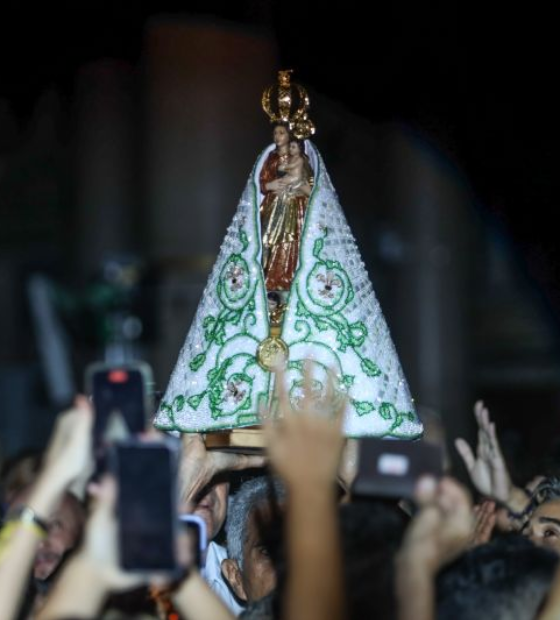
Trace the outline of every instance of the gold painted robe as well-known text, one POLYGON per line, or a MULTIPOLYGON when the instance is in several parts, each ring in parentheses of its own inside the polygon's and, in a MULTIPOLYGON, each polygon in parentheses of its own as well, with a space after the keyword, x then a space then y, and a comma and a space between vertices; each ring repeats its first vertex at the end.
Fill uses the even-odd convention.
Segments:
MULTIPOLYGON (((278 194, 266 189, 266 184, 280 177, 278 167, 281 157, 274 151, 267 157, 260 174, 260 189, 265 196, 260 206, 260 215, 263 251, 262 263, 267 291, 278 290, 289 290, 291 285, 298 261, 299 253, 299 247, 308 200, 307 196, 286 190, 278 194)), ((311 181, 312 175, 307 162, 304 162, 304 173, 311 181)))

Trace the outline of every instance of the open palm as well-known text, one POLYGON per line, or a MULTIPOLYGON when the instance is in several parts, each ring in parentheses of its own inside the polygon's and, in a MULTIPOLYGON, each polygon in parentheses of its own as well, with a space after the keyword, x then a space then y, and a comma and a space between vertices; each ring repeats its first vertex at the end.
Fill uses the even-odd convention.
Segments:
POLYGON ((490 421, 488 409, 484 405, 482 401, 477 401, 474 408, 474 412, 478 427, 478 442, 475 455, 467 442, 459 437, 455 442, 456 447, 469 473, 472 483, 481 494, 506 503, 512 492, 512 483, 496 434, 495 424, 490 421))

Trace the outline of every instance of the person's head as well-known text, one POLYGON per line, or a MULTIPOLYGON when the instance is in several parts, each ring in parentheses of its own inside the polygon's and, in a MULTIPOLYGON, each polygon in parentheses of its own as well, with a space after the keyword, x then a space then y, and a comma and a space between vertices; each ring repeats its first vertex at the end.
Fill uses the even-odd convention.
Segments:
POLYGON ((560 498, 556 499, 550 500, 541 504, 535 508, 522 530, 522 534, 530 539, 536 546, 546 547, 560 554, 560 498))
POLYGON ((288 147, 290 136, 289 127, 285 124, 279 123, 274 126, 273 133, 273 141, 277 148, 288 147))
POLYGON ((2 467, 1 477, 2 501, 6 506, 12 504, 16 496, 23 490, 31 485, 36 478, 40 470, 41 466, 42 454, 36 451, 26 451, 5 462, 2 467))
POLYGON ((202 490, 197 499, 193 513, 203 519, 206 526, 208 541, 212 540, 217 536, 221 529, 226 518, 228 504, 229 482, 221 480, 214 481, 202 490))
POLYGON ((437 620, 531 620, 536 617, 550 587, 558 562, 557 556, 549 550, 537 548, 523 537, 516 535, 509 535, 470 550, 453 563, 442 570, 437 578, 437 620))
MULTIPOLYGON (((33 578, 43 582, 53 575, 67 554, 75 548, 81 537, 85 521, 85 509, 79 500, 71 493, 65 493, 58 506, 47 519, 48 529, 48 535, 39 543, 33 567, 33 578)), ((30 492, 30 488, 26 488, 15 497, 12 506, 16 508, 25 504, 30 492)))
POLYGON ((276 585, 276 574, 267 544, 267 527, 273 520, 278 507, 276 498, 284 498, 284 491, 280 484, 266 475, 245 482, 230 503, 226 525, 228 558, 222 562, 222 573, 236 595, 242 601, 253 602, 269 594, 276 585))
POLYGON ((402 541, 408 518, 397 506, 391 502, 377 501, 360 501, 340 506, 340 525, 341 529, 344 576, 346 593, 347 615, 348 620, 374 617, 378 620, 389 620, 395 618, 397 614, 393 584, 393 561, 402 541))
POLYGON ((538 546, 547 547, 560 554, 560 480, 556 478, 546 478, 535 488, 530 505, 529 516, 522 529, 521 533, 538 546))
POLYGON ((54 573, 68 552, 74 549, 81 537, 85 520, 85 509, 79 500, 72 494, 66 493, 63 497, 58 507, 50 516, 48 520, 48 536, 40 542, 34 564, 34 577, 39 580, 46 580, 54 573))
MULTIPOLYGON (((393 561, 404 534, 408 518, 393 502, 377 501, 361 501, 340 506, 339 510, 346 604, 346 617, 350 620, 360 620, 371 617, 377 620, 394 620, 397 613, 393 584, 393 561)), ((272 596, 271 604, 274 611, 273 617, 283 617, 283 601, 289 568, 289 563, 285 553, 283 537, 283 513, 279 513, 266 531, 267 544, 274 562, 277 584, 272 596)))

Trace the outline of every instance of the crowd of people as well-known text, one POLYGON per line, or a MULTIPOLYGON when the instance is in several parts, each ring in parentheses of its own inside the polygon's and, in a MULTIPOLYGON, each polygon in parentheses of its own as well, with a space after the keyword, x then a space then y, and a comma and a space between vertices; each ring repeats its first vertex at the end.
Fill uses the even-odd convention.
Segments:
MULTIPOLYGON (((459 437, 455 445, 468 471, 475 492, 474 497, 448 472, 441 478, 423 476, 416 483, 414 501, 373 497, 355 497, 352 492, 360 441, 345 439, 340 431, 345 402, 316 397, 309 376, 299 411, 293 411, 278 375, 278 415, 264 424, 267 449, 260 455, 207 450, 202 436, 194 434, 183 435, 179 474, 179 512, 197 515, 204 521, 209 541, 200 570, 190 563, 171 581, 156 573, 125 571, 119 563, 118 531, 122 527, 116 505, 119 488, 110 473, 92 482, 92 433, 94 413, 87 398, 78 396, 72 409, 59 416, 44 455, 31 454, 4 465, 2 481, 3 523, 0 533, 0 619, 32 618, 51 620, 102 618, 183 618, 187 620, 265 619, 290 620, 415 620, 560 619, 560 480, 542 475, 522 487, 512 483, 489 412, 480 401, 473 408, 479 433, 476 449, 459 437)), ((167 441, 153 431, 147 431, 146 441, 167 441)))

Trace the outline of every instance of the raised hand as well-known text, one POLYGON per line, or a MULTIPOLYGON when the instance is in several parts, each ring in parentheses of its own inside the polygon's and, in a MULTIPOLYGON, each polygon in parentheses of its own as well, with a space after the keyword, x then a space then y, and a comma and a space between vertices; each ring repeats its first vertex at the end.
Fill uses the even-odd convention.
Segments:
POLYGON ((238 471, 251 468, 263 467, 267 461, 265 455, 251 455, 225 452, 217 450, 207 450, 202 435, 191 433, 182 435, 182 452, 179 475, 181 510, 189 511, 199 491, 208 485, 215 475, 228 471, 238 471))
POLYGON ((471 547, 473 547, 484 544, 490 541, 497 520, 496 507, 495 503, 492 501, 485 501, 480 504, 476 505, 473 510, 474 518, 474 525, 471 540, 471 547))
POLYGON ((48 447, 46 452, 44 470, 52 477, 60 477, 60 482, 64 485, 70 484, 78 478, 93 470, 92 442, 93 411, 87 398, 83 396, 77 396, 73 408, 61 414, 58 418, 48 447))
POLYGON ((427 569, 434 573, 466 549, 473 529, 473 518, 471 501, 467 490, 454 479, 446 477, 438 483, 433 479, 427 478, 421 479, 417 487, 415 497, 421 511, 413 519, 405 535, 401 552, 410 554, 427 569))
POLYGON ((310 366, 305 364, 303 394, 295 411, 292 407, 286 390, 284 372, 276 370, 276 393, 278 401, 278 416, 268 420, 265 428, 271 465, 284 481, 289 493, 289 499, 286 517, 286 545, 289 570, 283 597, 283 617, 292 620, 341 620, 344 616, 344 582, 342 572, 342 558, 335 483, 344 441, 341 431, 342 417, 346 402, 335 393, 332 377, 328 377, 326 393, 322 398, 314 392, 310 366))
POLYGON ((110 476, 105 476, 99 484, 89 484, 89 490, 93 498, 92 512, 86 525, 84 540, 80 549, 69 561, 58 578, 43 608, 38 615, 37 620, 56 620, 60 618, 99 618, 104 602, 110 593, 129 589, 145 583, 153 583, 156 577, 147 573, 137 574, 126 572, 120 567, 118 558, 117 521, 115 510, 117 487, 115 480, 110 476))
POLYGON ((112 476, 107 475, 97 484, 90 484, 89 490, 93 500, 93 509, 85 530, 84 542, 79 554, 80 559, 86 561, 95 568, 97 572, 109 590, 115 591, 128 589, 141 584, 149 579, 136 574, 127 572, 120 568, 118 554, 118 525, 115 513, 115 508, 117 496, 117 484, 112 476))
POLYGON ((496 434, 495 424, 490 421, 489 412, 482 401, 476 401, 474 409, 475 418, 478 426, 478 441, 475 455, 467 442, 461 438, 456 439, 455 445, 469 473, 472 483, 479 492, 487 497, 491 497, 501 502, 506 503, 510 500, 514 489, 496 434))
POLYGON ((439 483, 431 477, 424 477, 418 483, 415 496, 420 509, 409 525, 395 562, 396 572, 395 584, 398 602, 398 620, 432 620, 435 616, 435 577, 438 570, 453 559, 467 548, 472 532, 472 512, 470 499, 468 493, 458 482, 451 478, 443 478, 439 483))
POLYGON ((311 485, 334 482, 337 473, 344 441, 341 431, 343 414, 347 402, 335 393, 333 379, 329 374, 325 398, 318 398, 313 389, 310 365, 305 364, 303 394, 296 411, 292 407, 285 386, 285 377, 282 370, 276 371, 276 392, 278 400, 278 414, 276 418, 267 422, 266 431, 269 457, 272 465, 289 486, 293 483, 307 483, 311 485))

